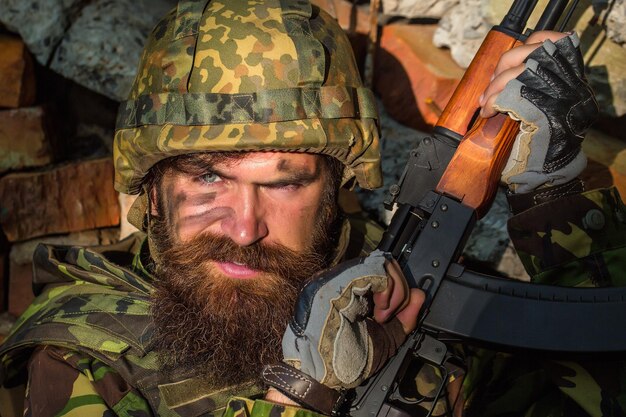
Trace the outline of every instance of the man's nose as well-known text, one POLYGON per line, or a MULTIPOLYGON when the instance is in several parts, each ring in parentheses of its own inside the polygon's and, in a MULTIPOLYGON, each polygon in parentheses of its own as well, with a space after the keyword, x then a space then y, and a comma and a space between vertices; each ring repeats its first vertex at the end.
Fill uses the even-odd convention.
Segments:
POLYGON ((248 246, 259 241, 268 235, 268 228, 265 220, 265 210, 256 190, 253 188, 249 189, 243 189, 238 193, 238 197, 232 207, 233 208, 232 215, 222 221, 221 227, 224 234, 239 246, 248 246))

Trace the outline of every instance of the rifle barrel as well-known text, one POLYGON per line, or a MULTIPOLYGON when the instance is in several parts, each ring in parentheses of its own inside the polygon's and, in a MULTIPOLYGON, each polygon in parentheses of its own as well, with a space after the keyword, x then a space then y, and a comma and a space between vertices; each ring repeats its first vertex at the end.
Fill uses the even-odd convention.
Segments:
POLYGON ((527 21, 535 7, 538 0, 515 0, 500 24, 501 27, 505 28, 517 33, 523 33, 527 21))
POLYGON ((546 8, 542 14, 535 28, 536 31, 543 30, 551 30, 555 28, 556 24, 563 13, 568 3, 568 0, 550 0, 546 8))

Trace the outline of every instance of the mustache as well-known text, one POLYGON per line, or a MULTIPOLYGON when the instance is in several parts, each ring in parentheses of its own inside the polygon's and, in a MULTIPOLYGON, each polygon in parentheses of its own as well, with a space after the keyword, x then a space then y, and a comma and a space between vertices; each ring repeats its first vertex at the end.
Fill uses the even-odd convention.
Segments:
POLYGON ((304 271, 314 272, 323 268, 326 259, 325 255, 313 249, 301 251, 296 251, 277 243, 265 243, 259 242, 249 246, 239 246, 227 237, 207 233, 203 233, 184 243, 173 245, 165 250, 162 254, 163 259, 177 260, 175 267, 182 268, 195 266, 212 261, 221 262, 233 262, 245 265, 249 268, 267 273, 289 278, 295 275, 300 275, 304 271))

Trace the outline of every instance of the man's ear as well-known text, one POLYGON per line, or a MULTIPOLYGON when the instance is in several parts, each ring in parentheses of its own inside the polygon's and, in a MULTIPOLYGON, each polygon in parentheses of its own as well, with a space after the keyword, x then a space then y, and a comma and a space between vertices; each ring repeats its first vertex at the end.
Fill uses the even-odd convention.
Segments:
POLYGON ((150 216, 154 217, 158 217, 159 213, 158 211, 157 196, 157 187, 153 185, 154 186, 151 186, 148 192, 148 196, 149 202, 148 209, 150 212, 150 216))

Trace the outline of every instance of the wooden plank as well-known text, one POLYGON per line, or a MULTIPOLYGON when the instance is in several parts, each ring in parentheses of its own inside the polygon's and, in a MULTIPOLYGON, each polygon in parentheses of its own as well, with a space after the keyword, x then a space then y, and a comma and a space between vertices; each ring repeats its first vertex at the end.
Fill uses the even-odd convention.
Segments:
POLYGON ((11 170, 42 166, 52 162, 51 146, 45 131, 45 113, 42 107, 32 107, 0 111, 0 150, 0 173, 11 170))
POLYGON ((383 27, 380 45, 375 61, 375 76, 374 89, 380 95, 386 110, 392 118, 408 126, 422 130, 429 130, 435 123, 459 82, 464 72, 452 59, 448 50, 438 48, 432 44, 432 37, 437 25, 407 25, 397 24, 383 27))
POLYGON ((9 267, 9 252, 10 248, 8 243, 4 235, 0 230, 0 313, 6 312, 7 308, 8 295, 9 267))
POLYGON ((10 36, 0 35, 0 107, 7 107, 14 108, 28 106, 34 103, 35 99, 35 80, 33 66, 33 61, 25 45, 21 39, 10 36))
POLYGON ((32 302, 34 299, 34 295, 32 289, 32 263, 21 265, 11 261, 9 264, 9 286, 8 309, 9 314, 14 317, 20 316, 32 302))
POLYGON ((11 242, 24 240, 39 236, 72 232, 119 225, 120 210, 116 193, 113 188, 113 166, 110 158, 78 162, 41 172, 33 173, 16 173, 7 175, 0 179, 0 223, 7 237, 11 242))
POLYGON ((8 298, 8 293, 7 295, 8 287, 8 279, 9 281, 8 272, 8 253, 4 251, 0 251, 0 313, 6 311, 6 305, 8 298))

